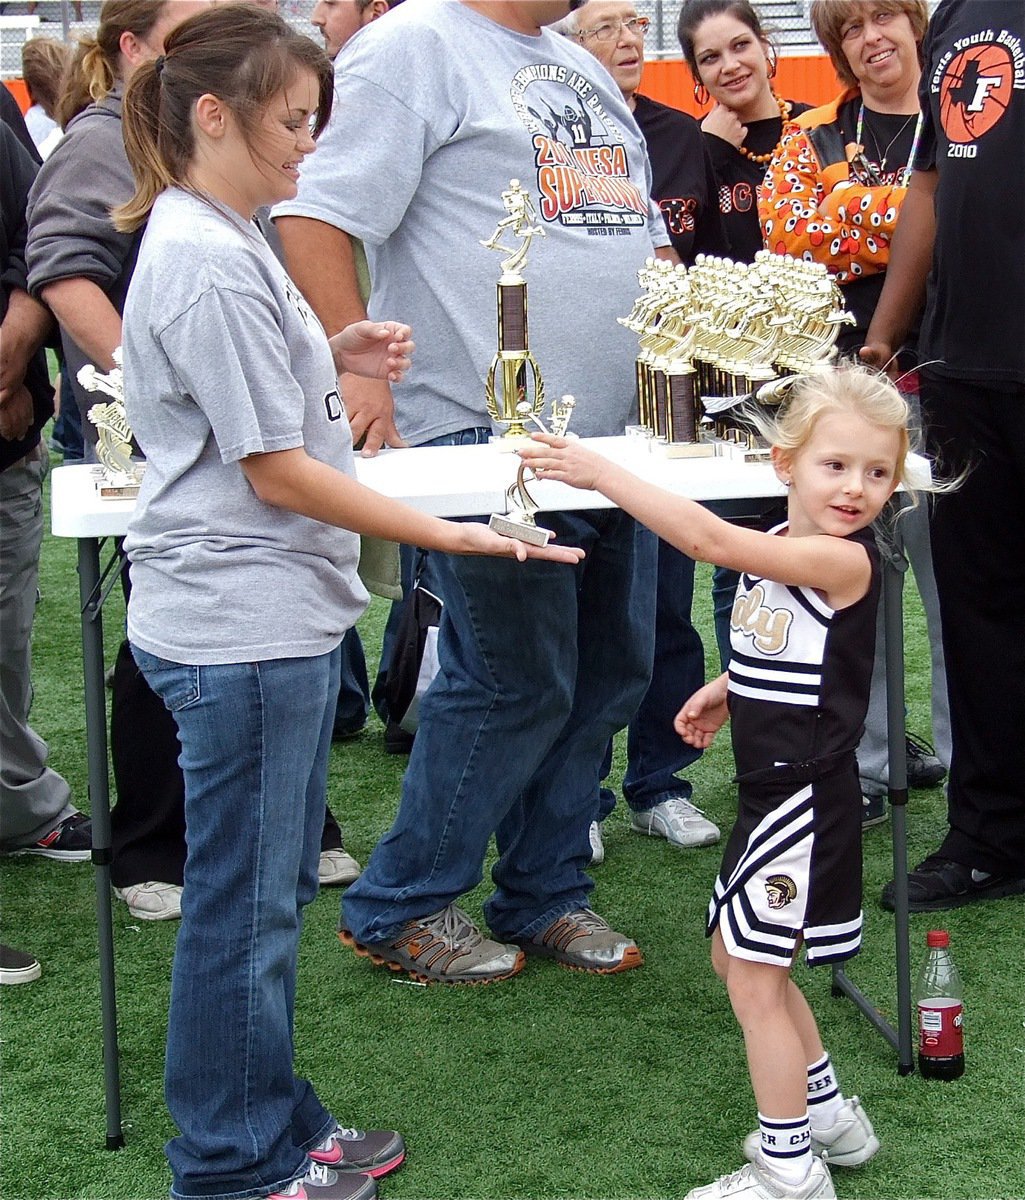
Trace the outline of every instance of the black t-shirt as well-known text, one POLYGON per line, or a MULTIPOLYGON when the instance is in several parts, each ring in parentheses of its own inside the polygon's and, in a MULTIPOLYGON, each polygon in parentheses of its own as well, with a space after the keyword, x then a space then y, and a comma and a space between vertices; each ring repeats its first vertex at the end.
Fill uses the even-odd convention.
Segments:
MULTIPOLYGON (((762 182, 768 168, 768 162, 756 163, 741 154, 731 143, 711 134, 705 134, 704 139, 710 153, 716 180, 718 203, 727 242, 726 254, 737 262, 752 262, 757 252, 764 248, 757 210, 757 189, 762 182)), ((757 155, 772 154, 782 137, 782 122, 779 116, 749 123, 744 146, 757 155)), ((791 118, 809 109, 810 105, 789 101, 791 118)))
POLYGON ((634 116, 646 140, 653 178, 652 196, 660 206, 673 246, 685 264, 690 265, 698 253, 721 255, 726 253, 726 244, 715 201, 715 179, 699 126, 688 114, 636 94, 634 116))
MULTIPOLYGON (((890 114, 873 111, 866 106, 861 132, 861 142, 868 172, 861 182, 902 186, 913 144, 918 114, 890 114)), ((885 273, 876 273, 841 284, 846 307, 855 317, 857 324, 841 326, 836 345, 841 353, 853 356, 863 344, 885 282, 885 273)), ((858 121, 862 100, 856 95, 841 106, 838 115, 845 144, 857 143, 858 121)), ((913 350, 918 341, 918 322, 917 317, 906 339, 906 346, 913 350)), ((916 362, 912 352, 901 352, 900 365, 909 370, 916 362)))
POLYGON ((923 361, 940 360, 929 369, 950 377, 1019 385, 1025 382, 1025 5, 1019 0, 943 0, 931 20, 923 48, 925 62, 920 93, 925 120, 915 168, 937 170, 936 237, 920 346, 923 361))

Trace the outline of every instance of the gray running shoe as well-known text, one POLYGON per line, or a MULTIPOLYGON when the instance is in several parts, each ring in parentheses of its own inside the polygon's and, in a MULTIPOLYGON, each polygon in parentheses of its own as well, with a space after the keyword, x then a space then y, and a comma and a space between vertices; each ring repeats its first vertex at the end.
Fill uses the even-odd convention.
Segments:
POLYGON ((613 930, 606 921, 592 910, 581 908, 556 918, 549 926, 532 937, 519 943, 527 954, 550 958, 569 968, 586 972, 607 974, 628 970, 643 965, 643 956, 633 940, 613 930))
POLYGON ((428 983, 480 984, 502 980, 517 974, 524 966, 524 954, 516 946, 503 944, 485 938, 463 910, 453 903, 432 915, 406 922, 397 937, 390 941, 361 944, 346 928, 339 931, 340 940, 376 965, 386 966, 395 971, 404 971, 416 980, 428 983))
MULTIPOLYGON (((853 1096, 845 1100, 832 1127, 825 1131, 812 1129, 811 1136, 811 1149, 813 1154, 826 1160, 830 1166, 858 1167, 868 1162, 880 1150, 880 1143, 858 1097, 853 1096)), ((744 1140, 744 1156, 751 1162, 757 1162, 760 1145, 760 1132, 756 1129, 744 1140)))
POLYGON ((365 1174, 343 1173, 313 1161, 304 1177, 269 1195, 267 1200, 375 1200, 378 1192, 373 1178, 365 1174))
POLYGON ((631 829, 636 832, 666 839, 669 844, 677 848, 700 847, 717 843, 720 837, 720 830, 689 800, 681 796, 671 796, 649 810, 633 813, 631 820, 631 829))

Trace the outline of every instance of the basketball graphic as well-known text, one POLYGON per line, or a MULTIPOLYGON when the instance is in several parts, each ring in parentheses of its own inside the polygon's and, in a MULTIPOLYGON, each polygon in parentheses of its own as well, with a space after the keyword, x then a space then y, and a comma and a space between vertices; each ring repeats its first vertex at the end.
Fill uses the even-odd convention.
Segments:
POLYGON ((962 144, 975 141, 996 125, 1003 116, 1011 99, 1013 76, 1013 61, 1006 47, 990 43, 970 47, 956 56, 947 67, 940 85, 940 120, 947 138, 952 142, 962 144))

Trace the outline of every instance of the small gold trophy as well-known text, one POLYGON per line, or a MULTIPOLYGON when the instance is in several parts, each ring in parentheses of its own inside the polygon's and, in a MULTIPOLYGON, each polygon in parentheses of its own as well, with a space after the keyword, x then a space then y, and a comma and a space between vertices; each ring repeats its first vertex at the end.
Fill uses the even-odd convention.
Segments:
POLYGON ((124 402, 122 359, 121 346, 113 350, 114 368, 107 374, 99 373, 91 363, 78 372, 78 382, 86 391, 103 393, 111 397, 111 402, 91 405, 87 413, 88 418, 98 430, 97 454, 100 465, 94 469, 97 488, 102 499, 131 499, 137 497, 146 463, 132 460, 132 432, 128 422, 124 402))
MULTIPOLYGON (((506 514, 491 513, 489 528, 503 536, 517 539, 531 545, 546 546, 552 535, 552 531, 538 526, 533 518, 539 507, 527 489, 526 476, 529 471, 534 478, 538 476, 521 460, 515 482, 505 491, 510 511, 506 514)), ((574 396, 564 395, 560 401, 553 401, 550 432, 538 416, 525 400, 518 415, 524 423, 530 421, 544 432, 549 432, 558 437, 565 436, 575 402, 574 396)))
POLYGON ((500 262, 502 273, 497 285, 498 352, 492 361, 486 380, 487 411, 494 421, 508 427, 501 441, 509 450, 528 436, 525 419, 544 410, 544 383, 537 363, 529 349, 527 318, 527 287, 520 270, 525 267, 530 244, 534 236, 545 236, 545 231, 538 223, 532 199, 515 178, 501 197, 507 215, 499 221, 491 237, 479 243, 487 249, 499 250, 508 256, 500 262), (520 241, 519 246, 507 247, 502 240, 507 231, 520 241))

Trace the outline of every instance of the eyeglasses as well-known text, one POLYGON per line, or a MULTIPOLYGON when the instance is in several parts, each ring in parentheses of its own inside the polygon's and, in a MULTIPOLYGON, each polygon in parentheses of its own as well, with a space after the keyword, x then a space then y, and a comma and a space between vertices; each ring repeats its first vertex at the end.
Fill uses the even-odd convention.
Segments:
POLYGON ((847 22, 840 28, 840 38, 842 43, 848 43, 861 39, 865 32, 866 23, 870 23, 878 27, 884 27, 900 15, 897 11, 889 9, 880 9, 871 14, 867 19, 857 18, 847 22))
POLYGON ((576 34, 578 39, 583 40, 591 37, 600 42, 606 42, 618 37, 622 29, 633 35, 644 39, 651 22, 649 17, 637 16, 629 19, 611 21, 587 30, 579 30, 576 34))

